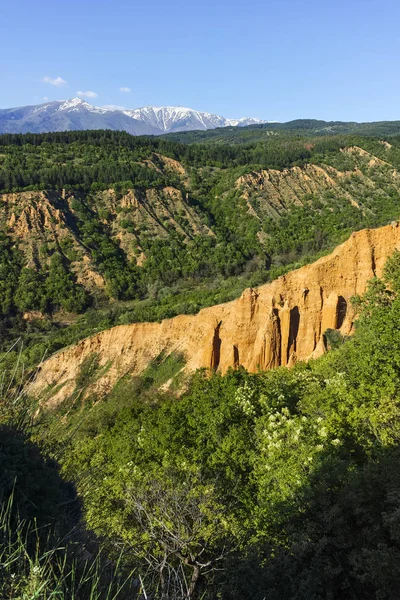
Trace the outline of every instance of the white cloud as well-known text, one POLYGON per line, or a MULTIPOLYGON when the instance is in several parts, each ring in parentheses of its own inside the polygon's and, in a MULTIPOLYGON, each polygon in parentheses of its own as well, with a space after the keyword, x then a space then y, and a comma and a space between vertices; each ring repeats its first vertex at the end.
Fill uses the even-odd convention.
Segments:
POLYGON ((64 79, 59 76, 56 77, 46 76, 41 80, 45 83, 47 83, 54 86, 59 87, 67 83, 64 79))
POLYGON ((109 104, 105 104, 107 105, 103 105, 103 108, 110 110, 126 110, 126 107, 119 105, 109 104))
POLYGON ((132 90, 128 87, 121 87, 119 88, 120 92, 126 93, 130 93, 131 91, 132 90))
POLYGON ((83 98, 95 98, 99 95, 98 94, 92 91, 77 91, 76 93, 78 97, 83 98))
POLYGON ((44 96, 43 99, 46 103, 49 99, 47 96, 44 96))

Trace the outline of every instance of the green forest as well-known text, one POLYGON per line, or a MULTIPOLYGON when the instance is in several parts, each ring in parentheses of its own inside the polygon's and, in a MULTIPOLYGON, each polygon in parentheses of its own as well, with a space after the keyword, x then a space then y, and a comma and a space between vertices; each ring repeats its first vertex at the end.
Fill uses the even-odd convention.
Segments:
POLYGON ((190 144, 195 143, 204 143, 219 144, 223 143, 238 144, 269 140, 273 137, 295 136, 322 136, 349 135, 383 137, 399 135, 400 131, 400 121, 383 121, 360 123, 355 122, 327 121, 312 119, 298 119, 282 123, 276 122, 269 122, 262 124, 249 125, 245 127, 238 127, 232 126, 202 131, 176 132, 167 134, 166 138, 190 144))
POLYGON ((181 356, 160 357, 140 378, 124 378, 103 401, 78 400, 98 368, 95 355, 82 366, 74 400, 32 418, 25 392, 3 394, 1 418, 1 473, 3 511, 0 518, 1 598, 131 598, 141 594, 151 598, 289 599, 298 600, 375 598, 395 600, 398 596, 400 540, 398 522, 399 474, 400 306, 400 257, 397 251, 387 263, 383 280, 373 279, 363 297, 352 300, 359 312, 355 336, 346 340, 326 332, 331 350, 320 359, 253 375, 240 368, 223 375, 198 372, 183 396, 159 392, 160 384, 182 368, 181 356))
POLYGON ((396 252, 387 262, 382 278, 371 280, 365 294, 351 299, 357 314, 354 336, 343 338, 336 329, 323 332, 327 353, 319 359, 265 372, 249 373, 242 366, 223 374, 200 370, 187 382, 181 374, 187 358, 178 352, 157 357, 140 376, 125 375, 104 395, 92 386, 107 369, 95 352, 82 362, 73 392, 58 405, 50 403, 58 388, 45 389, 43 398, 30 395, 30 385, 43 358, 94 333, 121 324, 159 320, 237 298, 246 287, 256 287, 329 252, 354 231, 400 220, 400 137, 385 135, 384 123, 375 131, 317 132, 320 124, 304 122, 301 127, 272 135, 265 126, 223 131, 179 134, 161 137, 135 137, 115 131, 86 131, 0 136, 0 597, 9 600, 398 600, 400 576, 399 465, 400 451, 400 252, 396 252))

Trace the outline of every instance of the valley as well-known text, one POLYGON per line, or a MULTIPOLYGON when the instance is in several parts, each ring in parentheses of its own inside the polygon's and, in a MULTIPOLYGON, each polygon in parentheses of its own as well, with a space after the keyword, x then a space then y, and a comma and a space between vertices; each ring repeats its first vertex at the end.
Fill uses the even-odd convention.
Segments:
POLYGON ((400 386, 400 142, 395 125, 388 136, 315 131, 315 123, 305 132, 289 130, 264 137, 264 125, 218 129, 156 137, 134 136, 122 131, 71 131, 0 135, 0 465, 0 552, 4 597, 48 600, 55 589, 61 598, 135 599, 146 596, 155 600, 279 600, 379 598, 393 600, 397 597, 399 537, 398 533, 400 386))
POLYGON ((398 72, 400 3, 393 0, 370 1, 170 2, 20 0, 1 4, 0 131, 0 600, 400 600, 400 133, 398 72))
POLYGON ((136 138, 117 132, 74 132, 70 133, 1 137, 0 176, 0 223, 3 229, 1 263, 8 273, 0 291, 3 320, 2 348, 6 352, 16 337, 23 337, 25 361, 33 366, 39 357, 113 325, 158 320, 183 313, 192 315, 204 307, 235 299, 247 287, 256 287, 327 252, 357 229, 384 225, 398 218, 400 152, 395 138, 385 145, 372 138, 350 138, 318 138, 314 142, 286 139, 274 140, 263 146, 216 147, 184 145, 162 139, 136 138))

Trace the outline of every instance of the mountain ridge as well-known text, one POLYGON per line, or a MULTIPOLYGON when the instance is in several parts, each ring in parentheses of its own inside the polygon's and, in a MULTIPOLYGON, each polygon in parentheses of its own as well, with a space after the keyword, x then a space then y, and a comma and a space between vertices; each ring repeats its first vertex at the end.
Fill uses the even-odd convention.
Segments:
POLYGON ((365 136, 380 137, 400 135, 400 120, 364 122, 348 121, 329 121, 307 118, 281 122, 249 117, 236 118, 227 118, 220 115, 181 106, 145 106, 132 109, 114 106, 95 106, 80 98, 73 98, 68 100, 53 101, 40 104, 0 109, 0 134, 9 133, 39 133, 81 130, 104 130, 125 131, 132 135, 170 136, 172 140, 187 143, 226 143, 231 144, 244 143, 254 143, 267 140, 275 136, 330 136, 352 134, 365 136))
POLYGON ((37 105, 32 105, 13 108, 0 109, 0 133, 41 133, 51 131, 63 131, 85 129, 104 129, 123 130, 134 135, 158 135, 169 133, 196 130, 205 130, 228 126, 241 127, 253 124, 261 124, 266 122, 260 119, 245 117, 238 119, 229 119, 212 113, 199 111, 190 108, 173 106, 166 106, 162 107, 150 106, 132 109, 121 109, 114 107, 98 107, 90 104, 80 98, 74 98, 67 100, 53 101, 37 105))

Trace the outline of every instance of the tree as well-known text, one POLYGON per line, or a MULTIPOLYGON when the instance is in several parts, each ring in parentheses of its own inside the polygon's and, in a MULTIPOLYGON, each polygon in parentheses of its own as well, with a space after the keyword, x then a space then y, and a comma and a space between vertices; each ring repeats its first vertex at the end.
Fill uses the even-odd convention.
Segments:
POLYGON ((149 582, 150 589, 160 588, 162 598, 173 600, 190 600, 197 592, 203 576, 207 575, 209 579, 215 571, 220 569, 226 557, 232 550, 228 534, 224 507, 217 503, 210 485, 184 478, 179 474, 168 473, 164 471, 161 478, 145 477, 145 483, 128 488, 125 502, 128 515, 137 534, 136 542, 131 546, 133 554, 148 567, 143 580, 149 582))
POLYGON ((75 283, 72 273, 65 267, 62 256, 58 253, 56 253, 51 257, 49 273, 45 283, 46 293, 49 300, 54 308, 61 307, 68 311, 81 313, 88 303, 88 298, 87 294, 82 286, 75 283))
POLYGON ((21 271, 18 281, 18 286, 15 293, 15 304, 18 309, 23 312, 27 311, 36 310, 45 311, 47 307, 47 301, 45 288, 42 274, 30 268, 24 267, 21 271))
POLYGON ((4 233, 0 231, 0 315, 7 316, 15 309, 14 302, 14 296, 17 285, 18 278, 22 263, 22 257, 20 253, 15 247, 10 238, 4 233))

